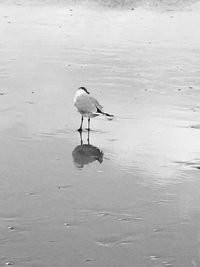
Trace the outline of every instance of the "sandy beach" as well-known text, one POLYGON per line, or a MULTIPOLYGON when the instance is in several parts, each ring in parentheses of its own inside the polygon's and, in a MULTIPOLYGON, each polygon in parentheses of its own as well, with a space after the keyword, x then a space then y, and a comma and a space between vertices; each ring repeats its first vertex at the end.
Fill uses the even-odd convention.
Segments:
POLYGON ((71 2, 67 4, 63 1, 0 1, 0 175, 1 179, 0 194, 0 266, 12 265, 19 267, 80 267, 88 266, 97 267, 200 267, 200 179, 200 106, 199 102, 200 82, 200 35, 199 4, 179 6, 149 7, 138 4, 130 7, 113 7, 91 3, 71 2), (85 86, 104 106, 105 111, 115 115, 113 121, 100 117, 92 119, 88 142, 88 131, 84 130, 81 137, 76 129, 80 126, 80 116, 73 107, 73 98, 78 86, 85 86))

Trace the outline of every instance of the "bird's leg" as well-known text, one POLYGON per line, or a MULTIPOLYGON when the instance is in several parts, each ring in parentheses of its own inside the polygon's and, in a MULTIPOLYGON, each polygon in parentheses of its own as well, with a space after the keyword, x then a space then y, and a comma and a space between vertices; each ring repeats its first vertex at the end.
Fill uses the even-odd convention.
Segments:
POLYGON ((90 130, 88 128, 88 135, 87 140, 89 146, 89 138, 90 130))
POLYGON ((88 117, 88 131, 90 131, 90 117, 88 117))
POLYGON ((83 119, 83 115, 81 118, 81 124, 79 129, 77 130, 80 132, 82 132, 83 119))
POLYGON ((79 130, 80 136, 80 141, 82 147, 83 144, 82 133, 82 129, 80 132, 79 130))

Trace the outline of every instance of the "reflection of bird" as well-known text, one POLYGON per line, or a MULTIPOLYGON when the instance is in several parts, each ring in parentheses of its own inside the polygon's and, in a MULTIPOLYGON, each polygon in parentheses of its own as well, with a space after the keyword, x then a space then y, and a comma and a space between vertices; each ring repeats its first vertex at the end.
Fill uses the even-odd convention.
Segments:
POLYGON ((108 117, 113 117, 113 115, 108 114, 103 111, 103 107, 100 104, 95 98, 91 96, 87 89, 84 87, 80 87, 76 93, 74 99, 74 105, 80 113, 81 115, 81 124, 79 129, 77 130, 82 131, 83 117, 88 117, 88 128, 90 131, 90 118, 95 117, 99 115, 104 115, 108 117))
POLYGON ((83 144, 82 135, 82 130, 80 133, 81 144, 75 147, 75 148, 72 153, 73 160, 76 167, 80 169, 82 169, 84 166, 97 160, 100 163, 104 162, 103 161, 103 152, 98 148, 94 146, 89 144, 89 130, 88 133, 88 140, 87 138, 88 144, 83 144))

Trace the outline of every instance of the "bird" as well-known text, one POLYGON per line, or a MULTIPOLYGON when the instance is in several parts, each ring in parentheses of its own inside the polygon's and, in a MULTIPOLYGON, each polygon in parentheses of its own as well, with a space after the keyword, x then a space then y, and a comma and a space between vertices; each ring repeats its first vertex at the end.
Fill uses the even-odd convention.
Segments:
POLYGON ((81 124, 78 130, 78 131, 82 131, 82 128, 84 117, 87 117, 88 119, 88 130, 90 130, 90 119, 97 116, 102 115, 104 115, 111 118, 112 117, 114 117, 115 116, 104 112, 103 110, 103 106, 97 101, 97 99, 92 96, 88 90, 84 87, 79 87, 75 95, 74 100, 74 105, 77 110, 81 115, 81 124))

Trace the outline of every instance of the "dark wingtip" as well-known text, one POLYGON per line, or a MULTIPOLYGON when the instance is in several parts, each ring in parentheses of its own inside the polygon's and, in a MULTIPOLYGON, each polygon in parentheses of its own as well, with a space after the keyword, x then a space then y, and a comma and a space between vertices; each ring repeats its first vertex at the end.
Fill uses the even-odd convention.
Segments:
POLYGON ((106 113, 104 114, 109 117, 114 117, 114 115, 106 113))

